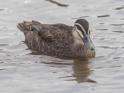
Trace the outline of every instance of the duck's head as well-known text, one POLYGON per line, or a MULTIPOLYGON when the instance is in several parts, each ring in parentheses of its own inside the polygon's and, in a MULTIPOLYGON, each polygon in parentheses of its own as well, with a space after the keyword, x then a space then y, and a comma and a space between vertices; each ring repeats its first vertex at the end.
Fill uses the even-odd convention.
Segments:
POLYGON ((90 33, 89 24, 87 20, 83 19, 79 19, 75 21, 74 28, 74 32, 77 33, 78 37, 78 39, 83 46, 83 50, 85 51, 87 56, 95 56, 95 48, 93 43, 90 37, 90 33))

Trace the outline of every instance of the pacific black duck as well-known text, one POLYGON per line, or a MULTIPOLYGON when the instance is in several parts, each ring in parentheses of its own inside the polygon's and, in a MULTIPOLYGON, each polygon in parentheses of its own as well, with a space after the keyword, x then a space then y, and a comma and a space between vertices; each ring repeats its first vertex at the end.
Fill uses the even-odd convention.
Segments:
POLYGON ((92 41, 90 37, 90 33, 89 24, 87 20, 83 19, 77 19, 74 24, 74 26, 69 26, 65 24, 45 24, 35 21, 28 22, 26 21, 23 22, 18 24, 17 27, 24 33, 25 37, 25 42, 29 48, 30 49, 37 52, 38 53, 46 55, 53 56, 61 58, 90 58, 95 57, 95 49, 92 41))

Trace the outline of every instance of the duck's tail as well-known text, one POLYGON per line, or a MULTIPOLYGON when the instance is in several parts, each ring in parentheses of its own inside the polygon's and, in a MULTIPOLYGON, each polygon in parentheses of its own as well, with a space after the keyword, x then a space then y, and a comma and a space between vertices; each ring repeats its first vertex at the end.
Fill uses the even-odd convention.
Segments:
POLYGON ((25 35, 28 31, 35 31, 33 30, 38 31, 40 30, 41 22, 40 24, 39 22, 32 20, 34 21, 29 22, 25 21, 21 23, 18 23, 17 28, 18 28, 23 32, 24 32, 25 35), (40 26, 38 26, 39 24, 40 26))

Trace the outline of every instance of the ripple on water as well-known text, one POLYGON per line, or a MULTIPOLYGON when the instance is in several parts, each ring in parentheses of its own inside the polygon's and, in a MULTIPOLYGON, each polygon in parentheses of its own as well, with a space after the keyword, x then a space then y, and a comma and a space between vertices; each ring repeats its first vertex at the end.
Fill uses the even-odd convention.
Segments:
POLYGON ((0 11, 4 11, 6 9, 0 9, 0 11))
POLYGON ((111 15, 105 14, 107 15, 102 15, 96 16, 99 18, 111 17, 109 16, 111 15))
POLYGON ((120 24, 111 24, 109 25, 116 26, 124 26, 124 23, 120 24))
POLYGON ((122 34, 120 33, 124 33, 124 31, 111 31, 113 32, 122 34))
POLYGON ((115 10, 120 10, 124 9, 124 6, 119 7, 115 8, 115 10))

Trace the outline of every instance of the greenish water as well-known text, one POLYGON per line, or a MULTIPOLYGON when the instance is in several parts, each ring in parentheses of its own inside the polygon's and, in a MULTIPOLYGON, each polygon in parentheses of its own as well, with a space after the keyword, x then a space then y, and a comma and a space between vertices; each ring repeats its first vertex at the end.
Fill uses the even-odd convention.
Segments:
POLYGON ((0 7, 0 93, 118 93, 123 93, 124 89, 124 46, 124 3, 123 5, 124 0, 91 0, 55 0, 67 6, 58 6, 54 3, 49 2, 44 0, 1 0, 0 7), (89 21, 91 26, 92 32, 93 41, 95 45, 96 49, 96 58, 88 61, 66 60, 59 59, 47 56, 41 55, 35 55, 31 54, 31 52, 23 42, 24 40, 24 35, 16 27, 17 23, 26 20, 37 20, 43 23, 64 23, 69 25, 73 25, 73 23, 76 19, 81 17, 85 18, 89 21))

